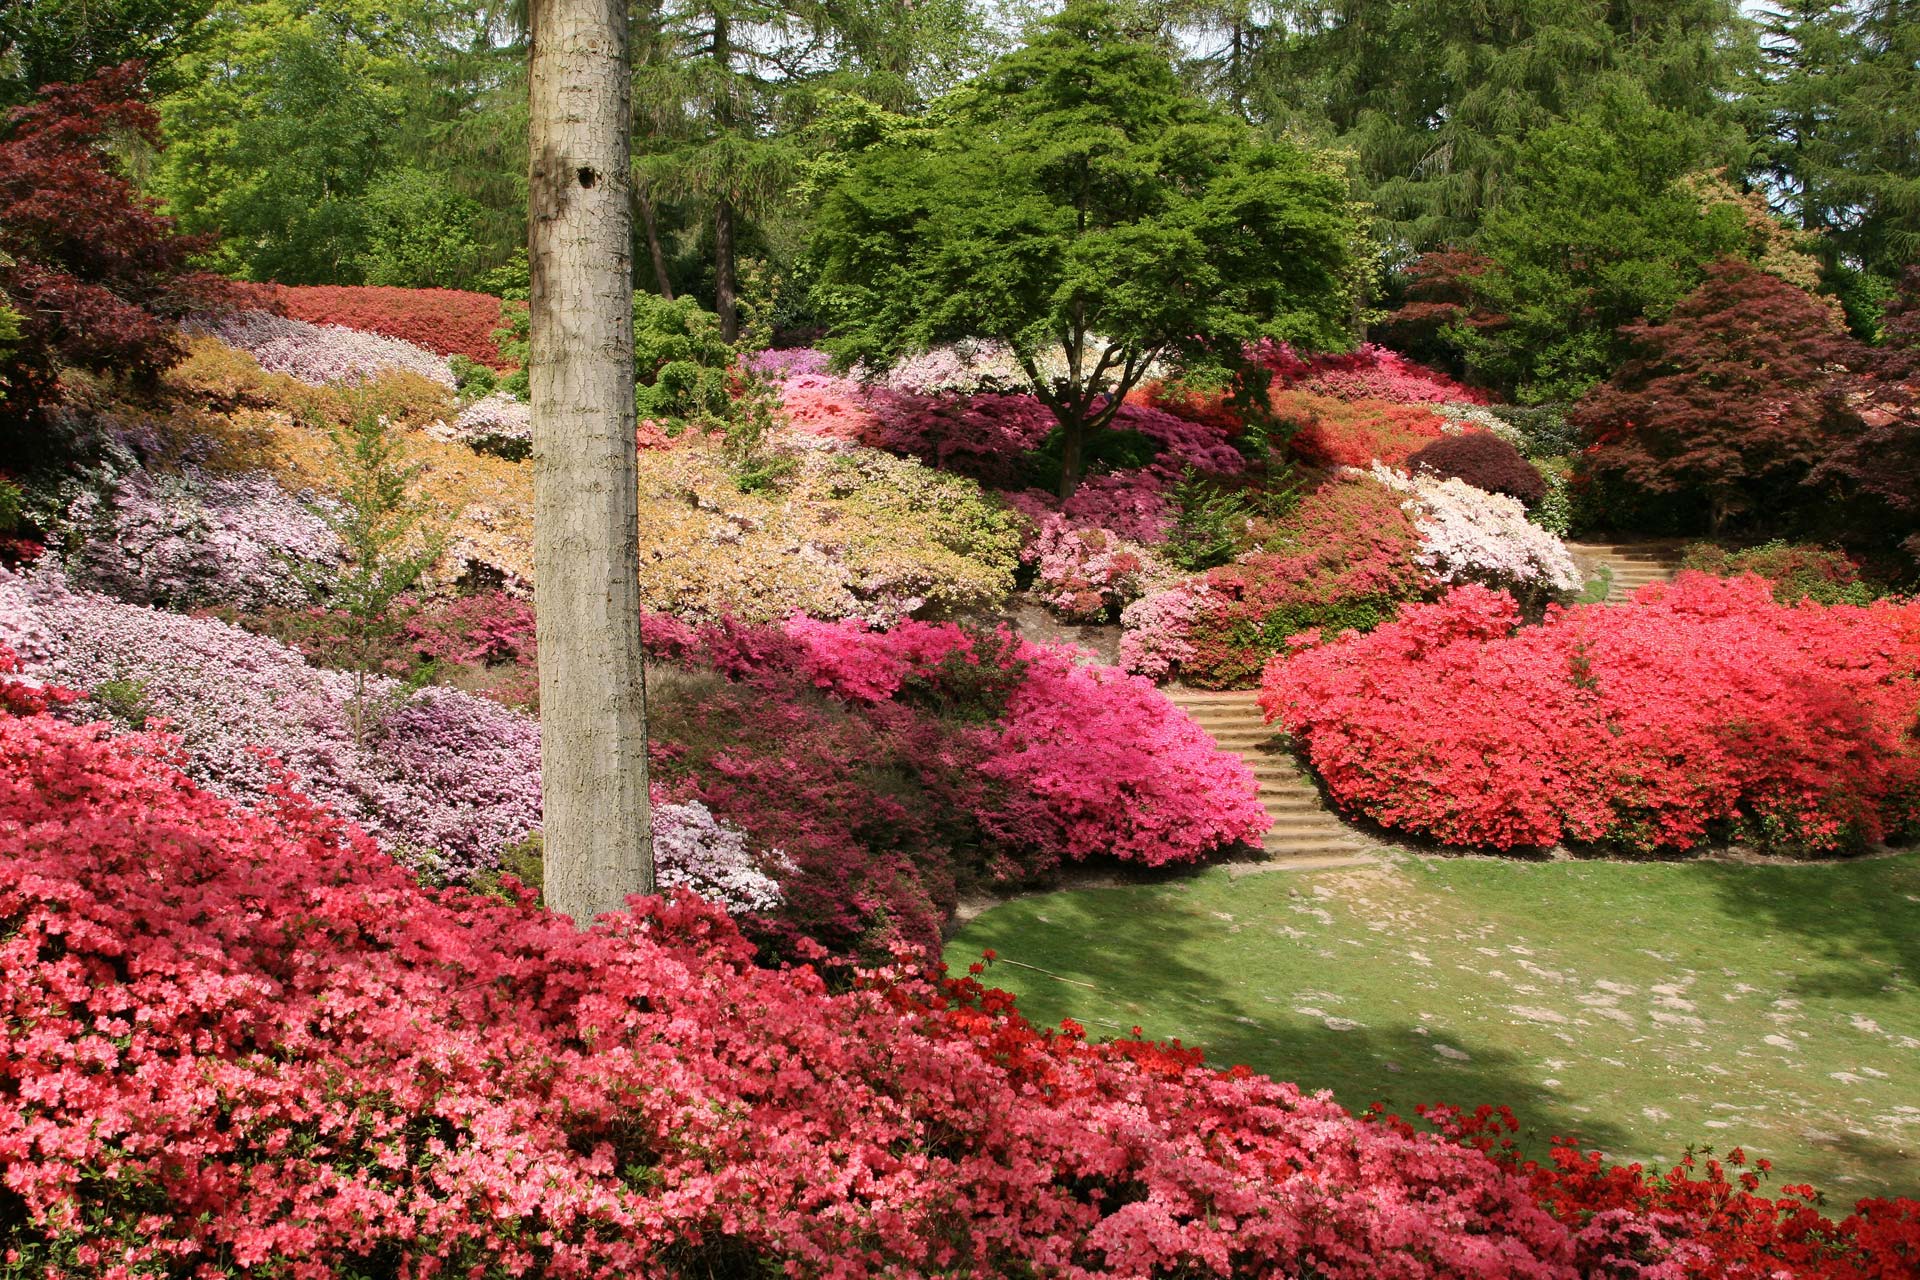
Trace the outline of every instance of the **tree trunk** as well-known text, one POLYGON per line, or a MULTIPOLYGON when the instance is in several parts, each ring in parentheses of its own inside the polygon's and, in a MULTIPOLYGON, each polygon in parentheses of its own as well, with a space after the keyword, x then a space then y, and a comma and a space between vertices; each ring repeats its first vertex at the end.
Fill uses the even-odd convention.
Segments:
POLYGON ((1070 419, 1061 418, 1063 442, 1061 479, 1058 494, 1062 502, 1070 498, 1080 483, 1084 467, 1085 422, 1083 417, 1077 416, 1070 419))
POLYGON ((534 455, 536 637, 541 695, 544 885, 547 905, 583 926, 653 886, 645 742, 644 680, 639 626, 637 496, 629 191, 630 92, 626 0, 533 0, 531 5, 530 382, 534 455))
POLYGON ((670 303, 674 298, 663 249, 658 232, 654 209, 645 179, 636 179, 633 186, 633 197, 634 205, 641 218, 659 295, 670 303))
POLYGON ((737 340, 739 327, 734 239, 735 221, 733 203, 723 195, 716 201, 715 216, 715 310, 720 322, 721 335, 724 341, 731 343, 737 340))

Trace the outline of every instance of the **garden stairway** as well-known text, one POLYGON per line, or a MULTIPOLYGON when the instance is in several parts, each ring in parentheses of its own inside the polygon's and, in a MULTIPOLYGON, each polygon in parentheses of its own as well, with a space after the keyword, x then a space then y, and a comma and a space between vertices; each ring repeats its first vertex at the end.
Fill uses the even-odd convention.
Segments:
POLYGON ((1366 841, 1325 806, 1314 782, 1296 765, 1275 728, 1266 723, 1253 691, 1220 692, 1168 689, 1167 695, 1213 737, 1221 749, 1241 757, 1258 781, 1258 797, 1273 823, 1261 846, 1267 858, 1261 866, 1274 868, 1334 866, 1371 860, 1366 841))
POLYGON ((1568 542, 1567 546, 1583 576, 1588 579, 1595 577, 1603 566, 1611 573, 1611 583, 1606 602, 1623 602, 1642 586, 1652 582, 1670 580, 1679 566, 1680 552, 1678 544, 1657 542, 1631 543, 1590 543, 1568 542))

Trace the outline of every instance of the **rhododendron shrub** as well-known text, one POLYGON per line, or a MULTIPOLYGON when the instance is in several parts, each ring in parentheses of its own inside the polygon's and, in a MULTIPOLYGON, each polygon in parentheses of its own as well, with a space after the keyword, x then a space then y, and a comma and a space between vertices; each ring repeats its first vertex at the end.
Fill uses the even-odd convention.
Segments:
POLYGON ((1257 839, 1267 826, 1249 773, 1148 682, 1090 662, 1077 650, 1031 644, 1008 633, 910 621, 880 632, 852 619, 832 624, 798 617, 779 629, 726 625, 693 629, 666 619, 648 619, 643 632, 651 655, 708 678, 689 686, 672 680, 652 700, 658 774, 788 856, 795 870, 781 879, 789 901, 783 911, 753 925, 755 936, 786 949, 800 933, 841 952, 869 953, 895 938, 930 949, 962 891, 977 884, 1034 881, 1066 860, 1102 855, 1149 865, 1195 860, 1236 841, 1257 839))
POLYGON ((1755 547, 1734 550, 1711 543, 1696 543, 1684 548, 1680 567, 1730 577, 1751 573, 1772 582, 1775 598, 1783 604, 1793 604, 1807 598, 1822 604, 1846 603, 1865 604, 1884 593, 1862 579, 1858 564, 1840 549, 1775 540, 1755 547))
POLYGON ((1558 1277, 1569 1254, 1566 1232, 1479 1151, 1354 1120, 1329 1101, 1245 1072, 1212 1072, 1179 1048, 1037 1033, 977 983, 871 985, 831 995, 811 970, 763 970, 721 913, 688 901, 641 900, 588 933, 527 906, 422 890, 362 839, 294 796, 252 815, 194 788, 147 746, 37 716, 0 719, 0 981, 11 1020, 0 1087, 24 1103, 0 1122, 10 1264, 58 1273, 295 1265, 333 1272, 481 1267, 502 1274, 703 1274, 752 1264, 842 1277, 1069 1268, 1078 1274, 1317 1272, 1357 1280, 1390 1259, 1405 1277, 1558 1277))
POLYGON ((1350 813, 1453 845, 1502 849, 1572 843, 1677 852, 1735 833, 1786 851, 1842 852, 1913 829, 1920 818, 1920 748, 1914 729, 1920 701, 1920 604, 1781 606, 1764 580, 1683 573, 1674 583, 1644 587, 1630 606, 1550 607, 1544 626, 1521 628, 1512 597, 1476 586, 1457 589, 1437 604, 1408 606, 1391 625, 1274 657, 1263 678, 1261 701, 1269 716, 1297 738, 1337 804, 1350 813))
POLYGON ((1153 580, 1170 576, 1145 549, 1124 540, 1110 530, 1097 527, 1076 528, 1060 515, 1047 515, 1041 522, 1039 530, 1027 553, 1037 568, 1035 591, 1042 603, 1070 622, 1104 623, 1144 593, 1153 580))
POLYGON ((1336 477, 1305 496, 1283 522, 1264 536, 1265 548, 1137 602, 1123 612, 1122 666, 1157 679, 1172 676, 1203 687, 1240 687, 1254 684, 1269 655, 1294 634, 1318 628, 1330 635, 1349 629, 1365 630, 1392 616, 1400 602, 1420 595, 1429 581, 1414 557, 1422 538, 1399 495, 1365 474, 1336 477))
POLYGON ((522 903, 421 888, 365 839, 291 792, 251 813, 198 789, 165 761, 166 744, 18 713, 0 716, 0 995, 12 1013, 0 1057, 0 1159, 7 1265, 29 1274, 80 1275, 295 1268, 315 1273, 730 1274, 747 1268, 836 1277, 996 1274, 1298 1276, 1338 1280, 1537 1280, 1704 1275, 1723 1248, 1766 1263, 1755 1275, 1857 1280, 1898 1275, 1915 1254, 1912 1202, 1865 1202, 1843 1223, 1754 1211, 1738 1192, 1662 1187, 1639 1172, 1571 1162, 1559 1173, 1516 1164, 1459 1122, 1452 1137, 1352 1117, 1327 1098, 1238 1069, 1209 1070, 1196 1050, 1133 1039, 1091 1045, 1075 1026, 1041 1033, 971 977, 937 982, 882 972, 836 995, 811 968, 763 969, 726 916, 693 900, 638 899, 588 932, 522 903))
POLYGON ((501 355, 493 333, 502 327, 502 302, 488 294, 441 288, 407 288, 376 286, 280 286, 274 291, 281 310, 289 317, 319 326, 337 326, 398 339, 442 356, 462 355, 499 370, 513 367, 501 355))

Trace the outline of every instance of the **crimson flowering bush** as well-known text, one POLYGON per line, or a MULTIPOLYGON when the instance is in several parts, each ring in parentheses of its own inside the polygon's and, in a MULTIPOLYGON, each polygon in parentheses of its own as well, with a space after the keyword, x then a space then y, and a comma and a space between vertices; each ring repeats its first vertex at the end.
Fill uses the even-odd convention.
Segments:
POLYGON ((252 812, 203 791, 167 762, 168 742, 18 712, 0 715, 0 995, 12 1014, 0 1054, 0 1090, 19 1103, 0 1114, 0 1239, 10 1268, 53 1277, 286 1269, 297 1275, 482 1269, 499 1275, 792 1273, 839 1277, 987 1274, 1286 1276, 1347 1280, 1560 1280, 1746 1275, 1862 1280, 1910 1271, 1919 1219, 1912 1202, 1865 1201, 1840 1224, 1711 1179, 1665 1181, 1572 1159, 1555 1171, 1519 1163, 1466 1122, 1437 1116, 1450 1135, 1352 1117, 1327 1098, 1238 1069, 1209 1070, 1196 1050, 1129 1039, 1089 1044, 1075 1025, 1040 1032, 973 978, 932 981, 898 969, 868 974, 837 995, 812 968, 763 969, 726 915, 693 899, 636 899, 586 933, 525 903, 422 888, 359 834, 288 789, 252 812))
POLYGON ((317 326, 334 326, 396 338, 442 356, 462 355, 502 371, 514 367, 502 357, 493 334, 503 325, 501 300, 488 294, 441 288, 408 288, 377 286, 278 286, 274 296, 285 315, 317 326))
POLYGON ((367 842, 291 792, 250 814, 198 789, 163 760, 164 742, 106 738, 98 729, 14 715, 0 718, 0 986, 11 1011, 0 1088, 22 1102, 0 1118, 8 1263, 54 1276, 292 1265, 302 1274, 483 1268, 501 1274, 705 1274, 769 1268, 843 1277, 1056 1269, 1083 1275, 1156 1273, 1369 1275, 1556 1277, 1566 1274, 1567 1234, 1480 1152, 1349 1118, 1332 1102, 1244 1072, 1210 1072, 1193 1052, 1131 1040, 1104 1047, 1022 1023, 1006 997, 966 980, 934 985, 895 975, 836 996, 810 969, 762 970, 723 914, 689 900, 640 899, 587 934, 528 906, 422 889, 367 842))
POLYGON ((1920 700, 1920 603, 1781 606, 1764 580, 1683 573, 1674 583, 1644 587, 1630 606, 1550 607, 1544 625, 1522 628, 1512 598, 1474 585, 1458 589, 1436 604, 1407 606, 1395 623, 1274 657, 1262 680, 1261 705, 1296 739, 1342 809, 1452 845, 1504 849, 1574 843, 1653 851, 1686 850, 1720 836, 1745 833, 1770 848, 1830 854, 1912 830, 1920 819, 1920 746, 1914 731, 1920 700))

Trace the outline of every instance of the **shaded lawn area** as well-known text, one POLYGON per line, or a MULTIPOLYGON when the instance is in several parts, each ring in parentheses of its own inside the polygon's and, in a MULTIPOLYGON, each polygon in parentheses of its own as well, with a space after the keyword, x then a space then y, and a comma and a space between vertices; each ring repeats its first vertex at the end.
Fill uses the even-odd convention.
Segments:
POLYGON ((1372 867, 1230 876, 1222 867, 1161 884, 1057 893, 999 906, 972 922, 946 949, 957 972, 990 947, 1000 955, 983 980, 1017 993, 1026 1015, 1044 1025, 1071 1015, 1097 1037, 1143 1032, 1203 1046, 1214 1064, 1244 1063, 1361 1108, 1378 1099, 1407 1117, 1419 1101, 1510 1104, 1530 1150, 1544 1157, 1551 1134, 1573 1134, 1616 1157, 1670 1165, 1691 1144, 1724 1152, 1737 1144, 1776 1163, 1773 1183, 1811 1181, 1838 1207, 1866 1194, 1920 1194, 1920 853, 1838 864, 1529 862, 1407 857, 1372 867))

